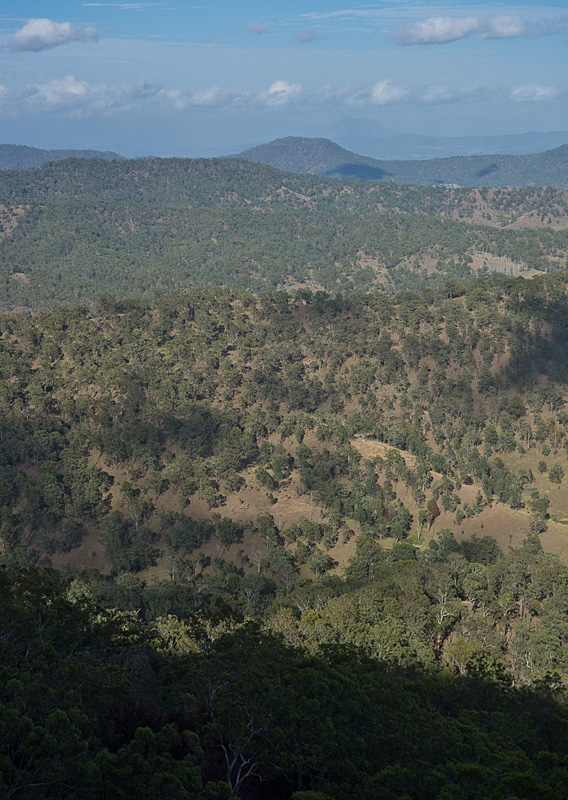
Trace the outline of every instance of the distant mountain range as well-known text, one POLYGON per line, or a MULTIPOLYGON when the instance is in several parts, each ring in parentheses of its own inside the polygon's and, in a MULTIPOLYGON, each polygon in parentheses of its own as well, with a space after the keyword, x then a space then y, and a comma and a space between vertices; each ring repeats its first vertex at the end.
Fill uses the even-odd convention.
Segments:
POLYGON ((116 153, 108 151, 65 149, 46 150, 23 145, 5 144, 0 144, 0 170, 23 169, 38 167, 48 162, 59 161, 71 157, 91 159, 116 160, 123 160, 124 157, 116 153))
POLYGON ((363 153, 370 157, 387 160, 441 158, 453 156, 466 156, 495 154, 508 155, 520 155, 541 152, 558 147, 568 142, 568 131, 538 132, 530 132, 502 135, 432 136, 389 130, 370 118, 343 117, 335 123, 317 131, 310 132, 310 136, 327 138, 356 153, 363 153))
POLYGON ((288 137, 242 151, 239 157, 252 162, 267 164, 288 172, 306 173, 324 176, 380 181, 391 181, 398 184, 415 185, 451 185, 463 187, 506 187, 550 186, 558 188, 568 188, 568 144, 541 153, 520 155, 498 155, 459 156, 421 160, 380 160, 354 153, 327 139, 319 138, 288 137))
MULTIPOLYGON (((568 189, 568 143, 543 152, 516 155, 496 154, 451 156, 442 158, 391 160, 374 158, 353 152, 326 138, 286 137, 241 151, 237 156, 248 161, 267 165, 289 172, 347 179, 353 178, 371 181, 389 181, 397 184, 418 186, 439 185, 469 188, 487 188, 546 186, 568 189)), ((0 144, 0 171, 27 169, 70 158, 91 159, 110 161, 126 161, 125 157, 110 151, 68 149, 46 150, 20 145, 0 144)), ((362 127, 363 137, 367 137, 367 129, 362 127)))
POLYGON ((506 136, 428 137, 412 133, 397 133, 379 137, 362 134, 352 134, 348 136, 334 136, 328 137, 347 149, 355 152, 364 153, 373 158, 393 160, 444 158, 454 156, 469 156, 497 154, 504 155, 520 155, 540 152, 560 146, 568 142, 568 131, 560 131, 552 133, 530 133, 506 136))

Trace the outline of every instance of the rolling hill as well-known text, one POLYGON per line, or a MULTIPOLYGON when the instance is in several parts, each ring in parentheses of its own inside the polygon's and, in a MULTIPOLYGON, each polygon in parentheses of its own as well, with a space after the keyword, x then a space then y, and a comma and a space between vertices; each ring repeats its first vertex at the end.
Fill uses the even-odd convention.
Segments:
POLYGON ((234 159, 148 159, 117 161, 69 159, 31 170, 0 172, 0 302, 4 308, 29 307, 73 300, 91 301, 101 293, 112 292, 122 297, 131 293, 216 285, 256 291, 267 289, 366 290, 378 286, 391 290, 438 286, 450 279, 460 280, 497 271, 515 275, 528 270, 550 271, 565 266, 567 254, 568 194, 555 189, 477 190, 440 187, 402 187, 390 182, 372 183, 284 173, 272 167, 234 159))

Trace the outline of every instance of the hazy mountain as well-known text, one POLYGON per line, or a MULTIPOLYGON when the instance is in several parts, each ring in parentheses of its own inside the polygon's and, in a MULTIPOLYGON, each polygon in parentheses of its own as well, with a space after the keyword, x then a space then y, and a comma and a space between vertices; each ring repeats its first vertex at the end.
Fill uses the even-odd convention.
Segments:
POLYGON ((117 153, 107 151, 64 149, 46 150, 23 145, 5 144, 0 144, 0 170, 23 169, 38 167, 48 162, 57 161, 72 157, 89 159, 122 160, 125 158, 117 153))
POLYGON ((332 137, 340 144, 347 149, 367 154, 372 157, 386 159, 418 159, 497 154, 506 155, 520 155, 536 153, 555 148, 568 142, 568 132, 560 131, 548 134, 533 134, 529 133, 506 137, 495 136, 447 137, 427 137, 409 133, 392 134, 388 136, 378 137, 356 134, 344 137, 332 137))
POLYGON ((521 155, 541 152, 558 147, 568 142, 568 131, 538 132, 504 135, 487 135, 447 137, 421 135, 390 130, 369 118, 343 117, 334 124, 313 132, 313 136, 329 138, 349 150, 379 159, 418 159, 497 154, 508 155, 521 155))
POLYGON ((287 137, 245 151, 238 155, 244 159, 273 166, 287 171, 366 180, 386 180, 409 185, 451 185, 467 187, 542 186, 568 188, 568 144, 541 153, 521 155, 501 155, 459 156, 421 160, 379 160, 353 153, 326 139, 311 139, 300 137, 287 137))

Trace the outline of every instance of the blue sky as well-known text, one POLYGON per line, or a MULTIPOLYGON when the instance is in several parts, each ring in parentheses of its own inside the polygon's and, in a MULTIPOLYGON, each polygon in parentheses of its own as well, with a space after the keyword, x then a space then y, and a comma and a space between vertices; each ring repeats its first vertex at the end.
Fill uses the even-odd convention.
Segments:
POLYGON ((568 0, 550 0, 544 5, 526 2, 341 2, 337 0, 233 0, 202 0, 151 2, 56 0, 14 0, 8 13, 0 13, 0 141, 44 147, 92 147, 115 150, 126 155, 213 155, 285 135, 332 135, 336 123, 344 118, 371 120, 390 130, 442 136, 476 135, 568 130, 568 0))

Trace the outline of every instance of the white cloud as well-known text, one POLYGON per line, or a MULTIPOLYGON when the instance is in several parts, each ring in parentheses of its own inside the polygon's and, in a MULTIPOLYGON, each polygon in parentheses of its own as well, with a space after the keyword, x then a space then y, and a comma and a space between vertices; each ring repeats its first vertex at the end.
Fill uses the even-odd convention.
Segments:
POLYGON ((302 85, 298 83, 291 84, 284 80, 280 80, 273 83, 265 94, 260 94, 257 99, 264 103, 270 107, 279 107, 285 105, 301 96, 303 89, 302 85))
POLYGON ((347 9, 343 10, 330 12, 310 12, 301 14, 300 17, 306 19, 317 21, 336 20, 341 19, 375 18, 383 15, 383 12, 379 10, 363 9, 347 9))
POLYGON ((432 85, 425 88, 422 93, 420 99, 422 103, 431 104, 454 102, 464 96, 464 92, 452 87, 445 85, 432 85))
POLYGON ((404 100, 408 94, 408 90, 401 86, 396 86, 390 79, 385 79, 373 85, 370 91, 370 99, 372 103, 382 105, 398 103, 404 100))
POLYGON ((527 28, 526 24, 521 17, 514 15, 502 15, 487 18, 473 17, 452 17, 448 16, 432 17, 419 22, 399 26, 392 31, 392 36, 396 42, 403 45, 426 44, 442 44, 462 39, 474 35, 487 39, 513 38, 525 35, 527 28))
POLYGON ((236 108, 251 107, 270 109, 277 109, 302 99, 303 85, 282 80, 274 82, 266 90, 257 92, 235 91, 217 86, 193 92, 168 88, 159 83, 142 80, 108 85, 90 83, 78 80, 72 74, 43 83, 30 84, 16 91, 0 86, 0 115, 12 117, 56 113, 62 113, 75 118, 91 116, 95 114, 112 115, 123 112, 144 112, 160 108, 166 111, 178 111, 194 107, 236 108))
POLYGON ((251 32, 258 35, 266 35, 271 33, 267 26, 257 21, 253 21, 246 25, 246 32, 251 32))
POLYGON ((207 106, 216 107, 227 106, 244 101, 245 93, 240 93, 215 86, 205 90, 187 96, 187 104, 197 106, 207 106))
POLYGON ((556 87, 548 86, 530 85, 527 85, 513 89, 509 98, 515 102, 534 102, 547 101, 555 99, 559 96, 560 92, 556 87))
MULTIPOLYGON (((380 4, 376 2, 358 9, 350 8, 334 11, 302 13, 298 18, 299 25, 315 25, 335 32, 352 31, 389 34, 393 39, 401 44, 441 44, 476 35, 481 39, 494 39, 549 36, 566 33, 568 29, 568 16, 561 14, 550 4, 539 7, 534 2, 525 7, 522 17, 519 13, 499 13, 492 16, 482 16, 477 13, 482 5, 462 2, 425 3, 421 4, 413 0, 398 2, 394 0, 384 0, 380 4), (416 21, 421 9, 425 15, 424 19, 416 21)), ((496 9, 501 8, 506 12, 506 4, 493 4, 496 9)), ((511 6, 511 12, 521 6, 518 2, 515 9, 511 6)))
POLYGON ((290 108, 365 108, 398 104, 491 103, 552 101, 564 93, 552 86, 527 85, 514 88, 478 86, 467 87, 447 85, 405 86, 387 78, 359 86, 324 86, 318 89, 307 90, 299 83, 277 80, 263 90, 251 91, 231 89, 215 86, 192 91, 167 87, 160 83, 142 80, 112 84, 92 84, 69 75, 14 90, 0 84, 0 116, 7 118, 53 115, 72 118, 126 114, 160 113, 165 115, 192 109, 249 110, 275 112, 290 108))
POLYGON ((81 42, 94 41, 99 37, 96 29, 91 27, 81 27, 68 22, 58 23, 46 18, 40 19, 29 19, 23 27, 8 40, 8 47, 12 52, 27 51, 37 52, 72 42, 81 42))
POLYGON ((502 15, 492 17, 485 21, 485 30, 483 34, 484 38, 516 38, 525 35, 527 31, 527 25, 521 17, 514 15, 502 15))
POLYGON ((402 26, 393 31, 393 37, 398 43, 403 45, 420 44, 445 43, 466 37, 478 31, 478 19, 472 18, 433 17, 420 22, 402 26))
POLYGON ((328 86, 323 88, 316 97, 311 98, 313 103, 317 102, 329 104, 361 107, 371 105, 387 105, 405 102, 411 98, 412 94, 407 87, 396 85, 388 78, 374 83, 356 87, 333 88, 328 86))
POLYGON ((87 97, 93 97, 96 92, 96 88, 83 81, 77 81, 75 77, 69 75, 59 79, 55 79, 45 84, 36 84, 28 86, 22 93, 21 98, 31 107, 35 107, 41 110, 51 110, 62 107, 73 108, 82 104, 87 97))

